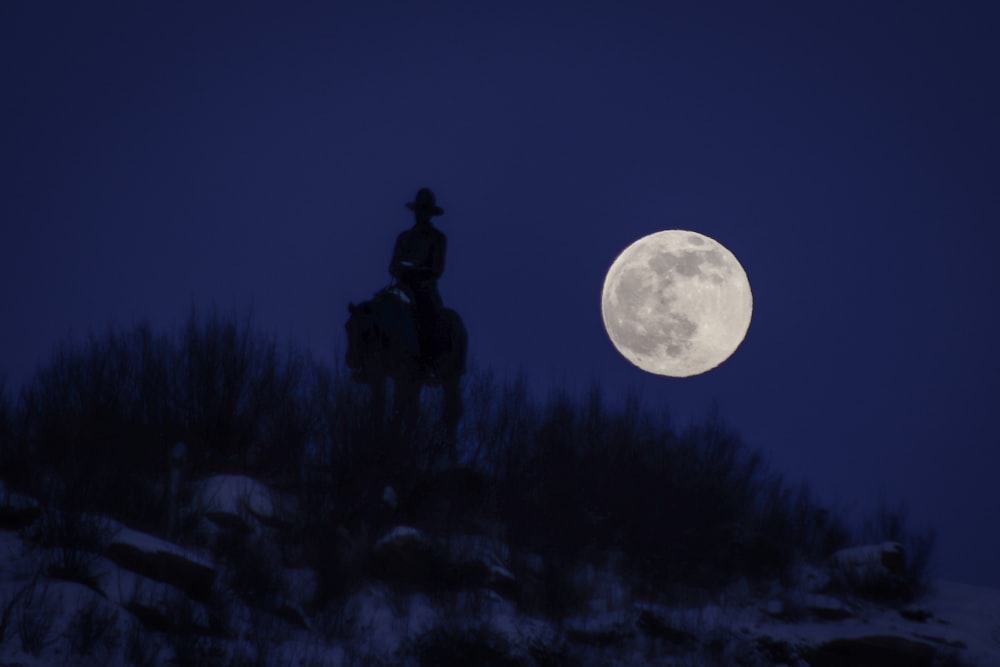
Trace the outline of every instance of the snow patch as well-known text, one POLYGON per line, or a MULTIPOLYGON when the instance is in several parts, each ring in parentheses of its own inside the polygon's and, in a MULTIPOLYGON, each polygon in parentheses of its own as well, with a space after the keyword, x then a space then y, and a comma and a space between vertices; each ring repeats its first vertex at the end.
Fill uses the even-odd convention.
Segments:
POLYGON ((190 550, 152 535, 127 528, 122 528, 111 540, 112 548, 116 545, 128 547, 136 551, 150 555, 163 554, 168 554, 209 569, 214 569, 213 563, 190 550))
POLYGON ((270 523, 280 522, 282 513, 281 503, 267 486, 249 477, 238 475, 218 475, 198 482, 195 487, 193 505, 195 510, 213 519, 225 524, 240 523, 252 525, 252 519, 270 523))
POLYGON ((417 528, 406 526, 396 526, 376 542, 373 548, 377 552, 393 544, 412 542, 417 542, 424 543, 428 541, 424 533, 417 528))

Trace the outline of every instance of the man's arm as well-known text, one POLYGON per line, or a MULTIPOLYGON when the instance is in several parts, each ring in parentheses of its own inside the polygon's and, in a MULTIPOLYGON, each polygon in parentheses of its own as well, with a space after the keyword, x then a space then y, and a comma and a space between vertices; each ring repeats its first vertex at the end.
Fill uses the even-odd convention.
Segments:
POLYGON ((447 241, 446 236, 439 231, 435 240, 436 242, 432 249, 429 269, 434 279, 439 279, 444 270, 447 241))

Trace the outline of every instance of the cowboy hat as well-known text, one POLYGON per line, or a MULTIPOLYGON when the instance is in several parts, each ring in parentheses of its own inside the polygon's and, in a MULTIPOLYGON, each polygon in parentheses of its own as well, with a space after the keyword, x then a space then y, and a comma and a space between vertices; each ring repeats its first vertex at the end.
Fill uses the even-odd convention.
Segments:
POLYGON ((428 188, 421 188, 416 195, 415 201, 406 203, 406 207, 413 211, 426 212, 431 216, 440 216, 444 214, 444 210, 436 205, 436 199, 434 193, 428 188))

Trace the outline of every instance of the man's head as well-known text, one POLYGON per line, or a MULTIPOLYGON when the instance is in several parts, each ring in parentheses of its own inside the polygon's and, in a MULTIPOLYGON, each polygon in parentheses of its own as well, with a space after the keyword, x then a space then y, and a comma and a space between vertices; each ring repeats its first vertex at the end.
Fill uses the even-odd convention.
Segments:
POLYGON ((414 201, 406 204, 407 208, 414 211, 418 222, 428 222, 433 216, 440 216, 444 214, 444 210, 436 205, 436 199, 434 193, 428 188, 421 188, 418 192, 414 201))

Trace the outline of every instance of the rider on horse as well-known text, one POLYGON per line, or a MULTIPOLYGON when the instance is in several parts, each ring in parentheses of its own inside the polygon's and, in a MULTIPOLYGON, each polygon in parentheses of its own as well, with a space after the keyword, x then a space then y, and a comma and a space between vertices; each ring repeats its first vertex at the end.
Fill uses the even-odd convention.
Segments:
POLYGON ((397 283, 412 300, 414 317, 421 351, 421 360, 425 375, 430 376, 435 373, 438 358, 443 352, 443 342, 439 330, 443 305, 437 286, 437 281, 443 273, 446 249, 446 236, 431 224, 431 217, 443 215, 444 211, 437 204, 433 192, 426 187, 418 191, 415 201, 405 204, 414 213, 416 221, 413 227, 401 233, 397 238, 393 251, 389 271, 397 283))

